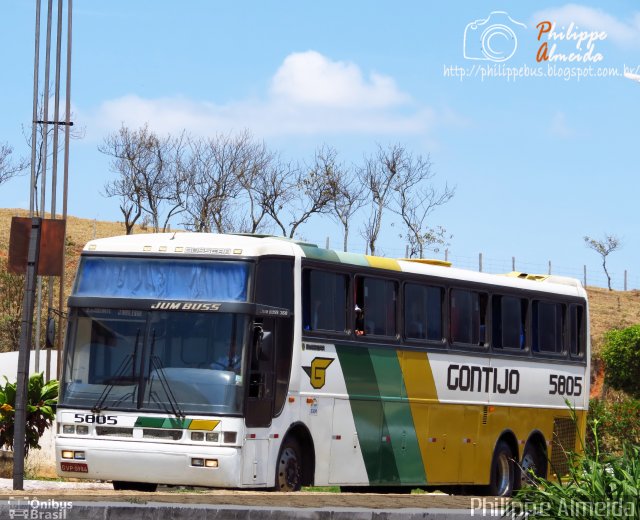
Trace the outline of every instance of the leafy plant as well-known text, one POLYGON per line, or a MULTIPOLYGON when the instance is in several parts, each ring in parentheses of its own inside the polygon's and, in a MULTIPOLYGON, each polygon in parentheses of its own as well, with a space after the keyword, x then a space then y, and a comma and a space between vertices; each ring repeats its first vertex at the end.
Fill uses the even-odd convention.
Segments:
POLYGON ((568 478, 551 481, 538 477, 533 472, 530 476, 533 485, 524 487, 518 491, 505 511, 505 517, 518 518, 527 517, 545 519, 592 519, 609 518, 636 519, 640 518, 640 447, 626 444, 620 456, 614 456, 602 451, 599 441, 599 419, 590 423, 591 434, 594 441, 592 445, 587 444, 582 455, 568 453, 571 464, 568 478))
POLYGON ((590 429, 587 433, 587 443, 592 450, 597 440, 600 450, 612 454, 621 454, 626 443, 640 446, 640 400, 624 396, 618 396, 616 401, 592 399, 589 406, 589 418, 590 422, 597 421, 598 425, 598 440, 590 429))
POLYGON ((605 382, 613 388, 624 391, 636 397, 640 397, 640 354, 640 325, 635 325, 624 329, 615 329, 606 333, 604 345, 601 355, 606 365, 605 382))
MULTIPOLYGON (((31 375, 28 385, 26 409, 25 442, 25 454, 31 449, 40 449, 39 440, 43 433, 52 423, 55 417, 55 408, 57 401, 59 387, 58 382, 54 380, 44 383, 43 373, 31 375)), ((5 384, 0 386, 0 446, 13 449, 14 441, 15 405, 17 383, 10 383, 5 375, 5 384)))

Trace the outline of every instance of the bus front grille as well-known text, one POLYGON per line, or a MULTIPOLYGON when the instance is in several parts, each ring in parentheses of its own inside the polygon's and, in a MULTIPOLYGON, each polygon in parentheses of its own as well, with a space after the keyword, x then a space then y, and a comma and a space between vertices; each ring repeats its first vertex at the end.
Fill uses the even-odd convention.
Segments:
POLYGON ((130 438, 133 437, 133 428, 119 427, 97 426, 95 430, 98 436, 122 437, 126 437, 130 438))
POLYGON ((171 429, 147 429, 146 427, 143 431, 143 437, 147 438, 164 439, 168 439, 176 441, 181 439, 183 434, 183 430, 171 429))

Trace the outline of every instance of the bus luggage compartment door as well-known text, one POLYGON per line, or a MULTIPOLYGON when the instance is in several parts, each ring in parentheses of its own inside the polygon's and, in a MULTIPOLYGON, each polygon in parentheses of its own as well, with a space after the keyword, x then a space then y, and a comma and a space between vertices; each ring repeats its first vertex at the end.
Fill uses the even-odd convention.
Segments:
POLYGON ((263 485, 267 483, 268 440, 256 439, 246 439, 242 451, 242 485, 263 485))

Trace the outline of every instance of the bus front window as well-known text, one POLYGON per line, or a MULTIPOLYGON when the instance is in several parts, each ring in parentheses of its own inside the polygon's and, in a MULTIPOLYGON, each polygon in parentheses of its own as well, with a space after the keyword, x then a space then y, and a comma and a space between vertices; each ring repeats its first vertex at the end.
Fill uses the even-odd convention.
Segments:
POLYGON ((246 315, 208 312, 154 312, 108 309, 87 309, 78 311, 72 322, 73 339, 68 348, 60 405, 98 409, 146 410, 189 413, 239 414, 242 408, 244 343, 249 319, 246 315))

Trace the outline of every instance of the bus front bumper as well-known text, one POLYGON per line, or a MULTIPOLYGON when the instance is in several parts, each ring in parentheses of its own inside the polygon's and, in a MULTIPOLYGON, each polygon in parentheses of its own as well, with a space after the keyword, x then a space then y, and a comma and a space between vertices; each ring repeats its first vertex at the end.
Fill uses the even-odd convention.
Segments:
POLYGON ((62 477, 133 482, 214 487, 240 487, 242 470, 241 459, 241 449, 236 447, 202 446, 128 441, 98 441, 90 439, 59 437, 56 441, 56 465, 58 475, 62 477))

